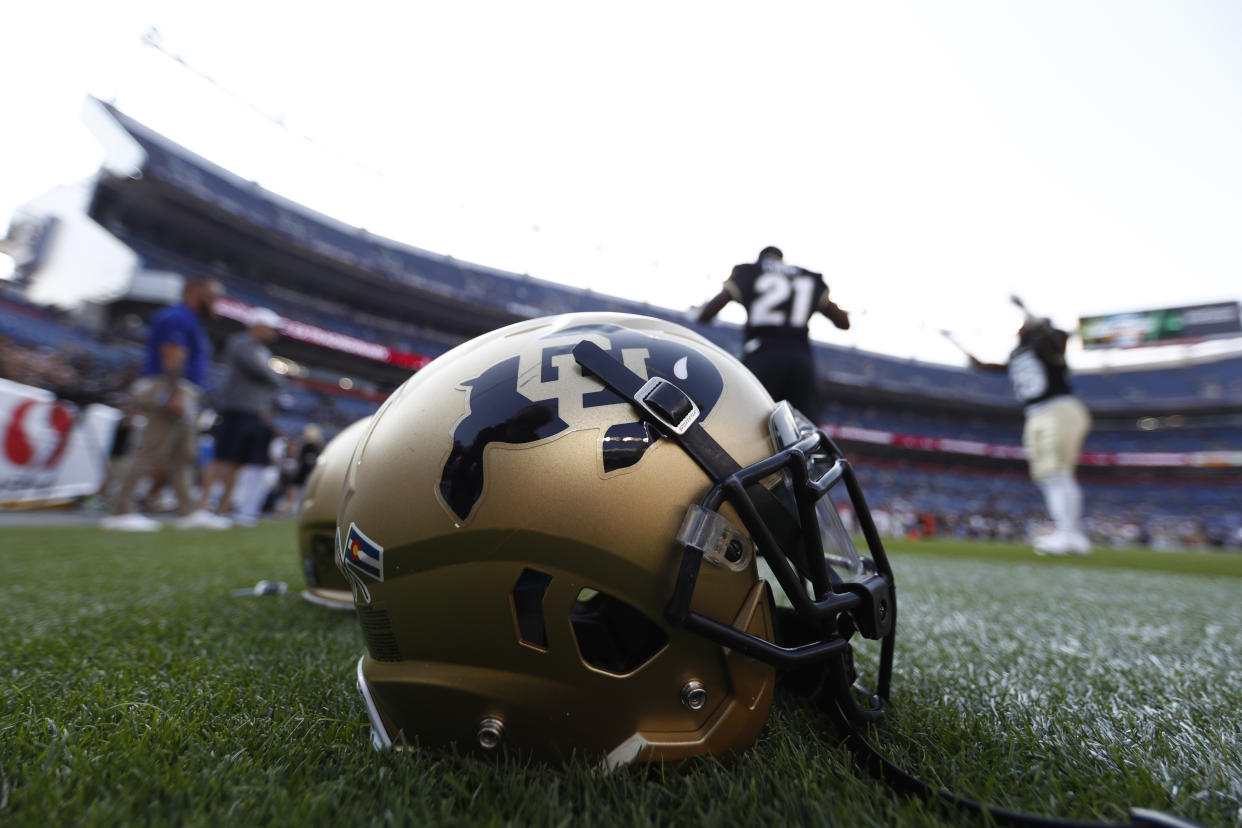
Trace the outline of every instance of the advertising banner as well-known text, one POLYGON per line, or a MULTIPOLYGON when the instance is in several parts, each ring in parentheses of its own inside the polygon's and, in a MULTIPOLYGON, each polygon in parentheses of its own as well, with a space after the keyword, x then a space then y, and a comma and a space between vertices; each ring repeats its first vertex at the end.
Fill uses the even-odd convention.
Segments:
POLYGON ((82 410, 44 390, 0 379, 0 506, 22 506, 92 494, 98 491, 104 480, 115 429, 122 416, 120 410, 95 403, 82 410))
MULTIPOLYGON (((432 357, 398 350, 352 336, 288 318, 283 318, 280 333, 291 339, 359 357, 414 370, 420 369, 432 361, 432 357)), ((228 297, 222 297, 216 300, 215 309, 220 316, 246 323, 252 310, 250 305, 228 297)))

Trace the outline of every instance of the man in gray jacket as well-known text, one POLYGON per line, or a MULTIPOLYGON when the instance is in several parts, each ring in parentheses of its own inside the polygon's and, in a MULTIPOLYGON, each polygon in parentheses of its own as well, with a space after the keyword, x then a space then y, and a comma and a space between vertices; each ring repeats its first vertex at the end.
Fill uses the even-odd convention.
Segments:
POLYGON ((223 482, 223 489, 218 501, 217 512, 224 513, 228 511, 239 467, 249 464, 268 465, 268 447, 273 435, 271 424, 275 395, 284 379, 269 366, 272 355, 268 345, 278 337, 282 319, 268 308, 255 308, 250 313, 247 330, 232 335, 227 341, 224 357, 229 372, 216 401, 221 416, 216 428, 214 459, 203 475, 201 509, 206 509, 212 490, 217 482, 223 482))

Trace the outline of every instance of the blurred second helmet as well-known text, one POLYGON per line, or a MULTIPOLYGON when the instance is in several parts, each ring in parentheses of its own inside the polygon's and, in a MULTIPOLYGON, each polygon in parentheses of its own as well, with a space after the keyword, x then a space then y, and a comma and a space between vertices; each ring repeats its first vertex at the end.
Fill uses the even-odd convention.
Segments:
POLYGON ((370 421, 368 417, 355 422, 342 431, 323 448, 308 478, 298 516, 297 529, 299 552, 306 585, 301 597, 312 603, 334 609, 352 611, 354 607, 349 584, 334 562, 334 545, 337 511, 346 471, 356 443, 370 421))

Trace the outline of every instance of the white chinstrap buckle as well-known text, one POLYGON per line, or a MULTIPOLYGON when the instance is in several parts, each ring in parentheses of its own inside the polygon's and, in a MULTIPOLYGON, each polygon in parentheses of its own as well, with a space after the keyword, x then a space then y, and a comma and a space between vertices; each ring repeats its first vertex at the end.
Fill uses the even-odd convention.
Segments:
POLYGON ((700 413, 700 409, 693 399, 675 384, 661 377, 652 377, 643 384, 635 394, 635 402, 660 423, 675 433, 680 435, 685 433, 697 420, 700 413), (665 385, 671 386, 684 396, 691 406, 690 412, 678 423, 673 423, 651 407, 647 400, 655 390, 665 385))

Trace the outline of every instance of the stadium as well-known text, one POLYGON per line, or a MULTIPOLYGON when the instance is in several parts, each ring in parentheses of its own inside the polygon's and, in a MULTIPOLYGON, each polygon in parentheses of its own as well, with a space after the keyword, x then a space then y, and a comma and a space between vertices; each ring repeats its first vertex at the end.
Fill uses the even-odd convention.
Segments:
MULTIPOLYGON (((136 254, 134 275, 90 302, 91 307, 65 320, 27 301, 19 286, 6 295, 5 334, 17 348, 58 350, 81 378, 134 367, 143 338, 143 321, 177 294, 185 274, 210 274, 226 288, 212 335, 219 341, 240 327, 251 307, 270 307, 288 321, 275 354, 295 366, 289 398, 278 420, 280 432, 296 436, 309 421, 322 425, 330 434, 373 411, 411 373, 472 336, 524 319, 569 312, 602 311, 641 314, 687 323, 683 312, 582 291, 433 254, 375 237, 283 200, 209 163, 106 105, 99 104, 147 157, 138 177, 100 176, 88 196, 87 217, 136 254)), ((1027 481, 1020 447, 1021 419, 1006 378, 816 343, 822 393, 830 402, 824 423, 860 466, 873 506, 895 515, 894 534, 921 533, 1017 541, 1032 535, 1043 506, 1027 481)), ((1188 363, 1076 373, 1076 386, 1097 420, 1081 457, 1090 529, 1101 544, 1242 549, 1242 356, 1226 355, 1188 363)), ((26 240, 20 276, 39 295, 43 260, 56 260, 57 218, 35 215, 11 231, 26 240)), ((734 325, 697 326, 697 332, 731 352, 741 353, 741 330, 734 325)), ((113 380, 110 388, 95 389, 79 381, 61 383, 74 403, 101 402, 124 385, 113 380)))
MULTIPOLYGON (((582 756, 551 764, 516 753, 480 759, 467 749, 373 752, 366 713, 354 690, 357 655, 380 646, 370 615, 331 612, 295 597, 314 577, 298 555, 298 488, 281 473, 308 441, 320 448, 458 346, 510 325, 562 314, 633 314, 684 327, 731 355, 744 353, 742 325, 699 322, 686 311, 592 291, 439 254, 370 233, 266 190, 166 137, 107 101, 89 100, 90 122, 109 159, 89 180, 33 200, 17 211, 0 246, 16 266, 0 287, 0 355, 6 460, 0 521, 12 552, 0 565, 5 637, 0 652, 0 822, 148 823, 723 824, 945 825, 967 818, 935 801, 902 797, 868 776, 818 712, 780 694, 753 748, 734 756, 603 771, 582 756), (256 526, 217 532, 104 533, 97 528, 142 429, 130 391, 141 376, 154 320, 195 279, 211 279, 224 289, 205 325, 212 353, 210 385, 227 386, 226 346, 265 307, 280 316, 268 367, 281 378, 256 526)), ((1092 555, 1040 557, 1030 550, 1050 522, 1022 446, 1023 415, 1006 376, 813 340, 821 428, 848 458, 901 583, 902 615, 892 710, 869 735, 897 765, 948 790, 1006 809, 1078 820, 1124 821, 1127 807, 1164 811, 1211 825, 1242 824, 1242 580, 1242 356, 1237 302, 1226 302, 1224 318, 1175 331, 1174 342, 1222 341, 1224 348, 1073 372, 1074 390, 1095 421, 1076 463, 1092 555)), ((197 469, 210 464, 217 433, 209 415, 196 424, 197 469)), ((167 525, 175 517, 154 485, 144 505, 167 525)), ((548 642, 524 627, 516 586, 512 599, 522 644, 548 642)), ((847 509, 842 516, 858 540, 870 529, 847 509)))

